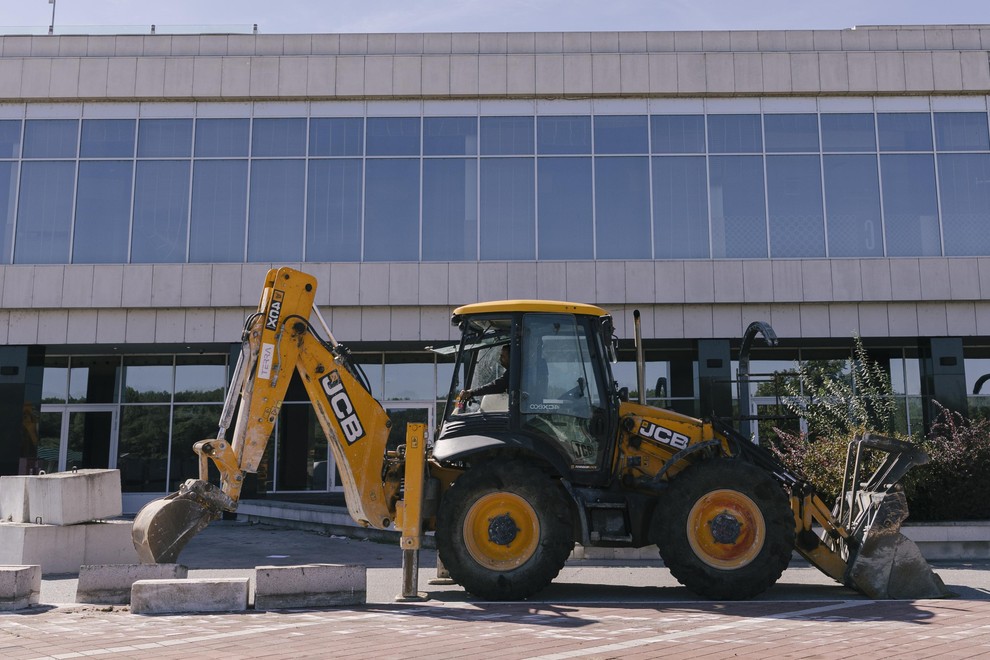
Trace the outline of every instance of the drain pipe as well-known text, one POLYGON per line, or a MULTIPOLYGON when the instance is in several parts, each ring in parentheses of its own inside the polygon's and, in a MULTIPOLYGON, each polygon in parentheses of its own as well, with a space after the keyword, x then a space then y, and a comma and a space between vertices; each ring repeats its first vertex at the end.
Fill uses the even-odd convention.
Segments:
POLYGON ((746 329, 740 348, 737 373, 737 387, 740 412, 740 433, 748 438, 752 438, 752 430, 750 410, 750 392, 749 383, 750 349, 757 334, 762 334, 767 345, 775 348, 778 344, 777 335, 769 324, 759 321, 753 321, 746 329))
POLYGON ((639 404, 646 405, 645 381, 645 364, 643 346, 641 334, 641 322, 639 309, 633 311, 634 321, 634 334, 636 349, 636 359, 637 377, 638 399, 639 404))

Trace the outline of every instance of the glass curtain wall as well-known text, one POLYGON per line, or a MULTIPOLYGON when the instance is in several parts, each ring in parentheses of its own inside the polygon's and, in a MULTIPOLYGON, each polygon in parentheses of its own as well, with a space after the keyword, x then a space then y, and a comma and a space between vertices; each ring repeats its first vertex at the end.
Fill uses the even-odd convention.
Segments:
POLYGON ((430 116, 0 119, 0 264, 115 263, 679 259, 844 258, 990 255, 990 187, 990 132, 987 111, 835 111, 645 114, 642 102, 629 101, 629 115, 618 100, 605 113, 430 116))

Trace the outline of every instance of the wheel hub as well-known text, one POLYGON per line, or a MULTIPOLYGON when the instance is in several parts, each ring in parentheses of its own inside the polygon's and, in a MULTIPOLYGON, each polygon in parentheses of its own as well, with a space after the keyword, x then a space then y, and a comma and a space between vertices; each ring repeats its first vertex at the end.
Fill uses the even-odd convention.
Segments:
POLYGON ((515 540, 520 530, 509 513, 504 513, 489 519, 488 532, 488 537, 491 542, 503 546, 508 546, 515 540))
POLYGON ((708 525, 715 543, 724 544, 730 544, 734 543, 738 540, 742 530, 742 525, 736 518, 727 512, 721 512, 708 522, 708 525))

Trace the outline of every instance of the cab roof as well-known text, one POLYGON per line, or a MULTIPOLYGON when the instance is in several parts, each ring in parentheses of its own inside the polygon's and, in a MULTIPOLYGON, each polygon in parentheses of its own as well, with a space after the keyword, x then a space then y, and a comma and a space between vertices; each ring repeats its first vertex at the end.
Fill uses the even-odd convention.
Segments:
POLYGON ((594 305, 550 300, 502 300, 469 304, 456 308, 453 312, 454 318, 484 314, 490 314, 524 312, 534 312, 585 315, 599 317, 608 315, 607 311, 594 305))

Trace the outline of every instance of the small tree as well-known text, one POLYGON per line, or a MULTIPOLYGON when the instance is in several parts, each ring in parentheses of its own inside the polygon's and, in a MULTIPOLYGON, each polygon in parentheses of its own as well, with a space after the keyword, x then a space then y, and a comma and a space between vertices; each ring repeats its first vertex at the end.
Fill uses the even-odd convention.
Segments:
POLYGON ((791 411, 807 419, 810 435, 814 437, 849 438, 855 433, 870 432, 885 434, 893 432, 896 404, 889 375, 880 364, 870 358, 859 336, 854 336, 853 358, 845 362, 849 374, 836 373, 833 369, 824 371, 807 362, 799 366, 797 379, 787 379, 783 384, 787 396, 783 402, 791 411))

